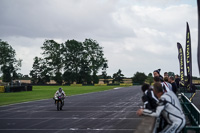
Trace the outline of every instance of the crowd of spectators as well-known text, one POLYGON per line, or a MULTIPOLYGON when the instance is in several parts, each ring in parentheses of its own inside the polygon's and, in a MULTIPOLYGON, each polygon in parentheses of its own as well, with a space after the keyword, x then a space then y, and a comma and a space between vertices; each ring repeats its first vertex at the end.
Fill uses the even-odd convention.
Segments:
POLYGON ((162 132, 179 133, 184 127, 186 122, 184 113, 183 112, 178 98, 176 94, 177 94, 177 90, 179 86, 180 79, 177 74, 174 78, 174 76, 169 76, 167 72, 164 73, 164 77, 160 74, 161 68, 157 70, 153 71, 154 78, 154 82, 153 86, 152 86, 148 84, 143 84, 141 88, 143 92, 144 95, 142 96, 143 106, 137 111, 137 115, 141 116, 142 115, 147 115, 151 116, 156 117, 159 119, 159 123, 157 123, 157 132, 162 132))

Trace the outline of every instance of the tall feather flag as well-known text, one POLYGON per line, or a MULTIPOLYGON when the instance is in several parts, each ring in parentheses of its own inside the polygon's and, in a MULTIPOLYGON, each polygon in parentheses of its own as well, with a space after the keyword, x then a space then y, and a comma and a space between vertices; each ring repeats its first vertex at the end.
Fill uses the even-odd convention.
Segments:
POLYGON ((186 60, 186 66, 187 76, 187 80, 186 84, 188 89, 188 91, 192 91, 192 60, 191 45, 191 41, 190 32, 189 25, 187 22, 186 37, 186 48, 185 52, 186 60))
POLYGON ((185 81, 184 68, 184 55, 182 46, 178 41, 177 45, 178 51, 178 56, 180 67, 180 79, 181 77, 180 84, 183 86, 185 86, 185 81))
POLYGON ((197 5, 198 11, 197 9, 198 13, 198 42, 197 55, 198 66, 199 70, 199 75, 200 73, 200 1, 198 0, 197 1, 197 5))

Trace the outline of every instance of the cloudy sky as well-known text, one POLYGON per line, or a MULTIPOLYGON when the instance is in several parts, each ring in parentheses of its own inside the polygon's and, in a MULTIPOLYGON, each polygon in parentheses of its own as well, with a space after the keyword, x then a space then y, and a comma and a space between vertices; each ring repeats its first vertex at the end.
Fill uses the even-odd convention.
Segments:
POLYGON ((192 46, 193 75, 199 77, 199 73, 197 65, 197 37, 198 33, 197 28, 197 11, 196 0, 0 0, 0 39, 7 42, 16 50, 17 58, 23 59, 21 73, 25 75, 29 73, 32 68, 33 60, 35 56, 41 57, 41 47, 46 39, 53 39, 59 43, 62 43, 68 40, 74 39, 83 42, 87 37, 97 41, 103 48, 105 56, 108 61, 109 69, 108 67, 107 73, 111 75, 121 69, 123 74, 127 77, 131 77, 138 71, 147 74, 151 73, 155 69, 161 68, 161 74, 171 71, 179 75, 179 68, 177 42, 180 42, 185 50, 186 22, 188 22, 190 26, 192 46))

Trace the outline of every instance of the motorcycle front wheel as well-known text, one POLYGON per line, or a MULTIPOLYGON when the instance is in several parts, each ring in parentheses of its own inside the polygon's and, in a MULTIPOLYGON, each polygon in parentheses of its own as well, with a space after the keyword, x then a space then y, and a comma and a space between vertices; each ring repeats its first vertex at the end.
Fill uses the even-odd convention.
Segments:
POLYGON ((59 111, 61 106, 61 102, 59 101, 57 101, 57 110, 59 111))

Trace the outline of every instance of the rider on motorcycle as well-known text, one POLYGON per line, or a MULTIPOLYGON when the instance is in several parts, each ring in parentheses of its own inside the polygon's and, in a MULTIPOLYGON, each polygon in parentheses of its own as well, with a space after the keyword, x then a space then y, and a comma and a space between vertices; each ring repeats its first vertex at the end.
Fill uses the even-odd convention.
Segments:
MULTIPOLYGON (((63 88, 59 88, 59 91, 58 89, 54 95, 54 97, 61 96, 62 98, 61 104, 64 105, 64 99, 66 96, 65 92, 61 89, 63 88)), ((56 101, 55 102, 56 104, 56 101)))

